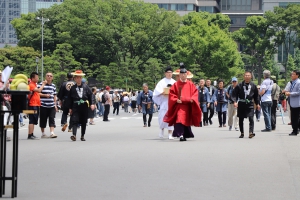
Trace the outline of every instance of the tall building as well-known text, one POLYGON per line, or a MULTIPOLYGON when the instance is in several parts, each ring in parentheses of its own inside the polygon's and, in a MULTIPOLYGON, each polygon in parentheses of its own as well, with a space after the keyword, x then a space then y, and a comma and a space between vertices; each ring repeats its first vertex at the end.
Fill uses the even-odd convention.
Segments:
POLYGON ((13 46, 17 45, 17 38, 14 30, 11 24, 9 23, 15 18, 20 18, 21 14, 27 14, 31 12, 35 12, 39 9, 44 8, 48 8, 52 6, 54 4, 59 4, 63 2, 63 0, 0 0, 0 47, 4 47, 5 45, 9 45, 13 46))
POLYGON ((212 13, 216 13, 220 12, 220 0, 208 0, 204 1, 190 0, 145 0, 145 2, 156 4, 161 8, 163 8, 167 10, 175 11, 181 16, 193 11, 200 12, 200 11, 204 11, 212 13))
POLYGON ((263 15, 262 2, 262 0, 222 0, 221 7, 221 12, 229 16, 231 20, 231 24, 230 31, 234 31, 238 30, 238 29, 246 26, 245 22, 247 17, 249 16, 256 15, 263 15))
POLYGON ((0 3, 0 47, 2 47, 6 44, 16 44, 17 42, 15 31, 10 23, 10 21, 14 19, 15 18, 20 17, 21 11, 20 0, 1 0, 0 3))

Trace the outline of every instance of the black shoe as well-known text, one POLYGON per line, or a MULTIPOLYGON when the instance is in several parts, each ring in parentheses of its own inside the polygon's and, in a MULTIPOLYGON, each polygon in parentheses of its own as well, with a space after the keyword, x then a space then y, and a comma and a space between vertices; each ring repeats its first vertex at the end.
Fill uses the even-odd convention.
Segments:
POLYGON ((240 138, 244 138, 244 134, 242 134, 238 137, 240 138))
POLYGON ((261 132, 271 132, 271 130, 269 129, 263 129, 265 130, 261 130, 261 132))
POLYGON ((276 129, 277 128, 272 128, 272 131, 275 131, 276 129))
POLYGON ((102 120, 105 122, 110 122, 110 120, 102 120))
POLYGON ((151 123, 148 123, 148 127, 152 126, 151 125, 151 123))
POLYGON ((180 137, 180 141, 186 141, 186 138, 180 137))
POLYGON ((209 119, 209 120, 210 125, 214 124, 213 123, 211 119, 209 119))
POLYGON ((39 139, 37 137, 32 134, 28 135, 28 138, 26 139, 30 139, 32 140, 39 139))
POLYGON ((200 127, 202 127, 202 122, 200 122, 200 127))
POLYGON ((297 136, 298 133, 292 132, 292 133, 288 135, 290 136, 297 136))

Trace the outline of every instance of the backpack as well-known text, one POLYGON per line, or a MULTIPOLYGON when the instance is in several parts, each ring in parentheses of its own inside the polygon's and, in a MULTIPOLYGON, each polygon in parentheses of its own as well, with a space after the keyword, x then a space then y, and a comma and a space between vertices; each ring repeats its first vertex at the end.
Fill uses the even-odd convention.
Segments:
POLYGON ((280 95, 280 90, 279 86, 275 83, 274 82, 271 93, 272 100, 278 100, 280 95))
POLYGON ((104 104, 106 101, 105 94, 103 94, 101 98, 101 102, 104 104))

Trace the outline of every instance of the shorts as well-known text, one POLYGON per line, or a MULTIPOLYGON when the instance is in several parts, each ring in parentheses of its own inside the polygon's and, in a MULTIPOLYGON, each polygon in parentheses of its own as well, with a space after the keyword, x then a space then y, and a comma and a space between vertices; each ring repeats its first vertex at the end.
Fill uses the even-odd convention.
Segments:
POLYGON ((29 106, 29 110, 35 110, 38 112, 34 114, 29 114, 29 124, 32 124, 36 125, 38 124, 39 114, 39 106, 29 106))
POLYGON ((46 128, 47 123, 47 119, 49 123, 49 127, 55 127, 55 121, 56 111, 55 107, 48 108, 42 107, 40 107, 40 127, 42 128, 46 128))

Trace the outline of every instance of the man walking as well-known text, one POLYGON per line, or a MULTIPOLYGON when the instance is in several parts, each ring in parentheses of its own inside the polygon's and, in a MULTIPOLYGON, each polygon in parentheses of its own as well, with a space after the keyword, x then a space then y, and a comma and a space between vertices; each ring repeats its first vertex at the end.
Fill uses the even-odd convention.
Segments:
POLYGON ((271 126, 273 131, 276 130, 276 112, 278 104, 279 97, 281 90, 280 92, 280 87, 278 85, 276 80, 276 76, 271 76, 271 78, 273 81, 273 85, 271 93, 272 100, 271 115, 271 126))
POLYGON ((219 88, 216 91, 215 89, 214 95, 212 101, 215 105, 217 113, 218 111, 219 128, 226 127, 226 122, 227 108, 228 100, 226 95, 227 91, 224 87, 224 82, 221 78, 218 83, 219 88))
POLYGON ((152 118, 154 107, 153 97, 153 93, 152 91, 148 89, 148 85, 149 84, 145 83, 143 85, 143 91, 141 92, 140 93, 137 99, 137 103, 139 107, 139 110, 142 110, 143 116, 144 127, 147 127, 147 113, 149 116, 148 123, 148 127, 152 126, 151 125, 152 118))
POLYGON ((210 106, 211 101, 210 96, 208 89, 204 86, 205 82, 204 78, 199 81, 199 85, 198 92, 199 90, 198 99, 201 110, 203 114, 203 122, 204 123, 200 122, 200 127, 202 127, 202 125, 207 126, 208 124, 208 109, 210 106))
POLYGON ((230 132, 232 129, 233 124, 235 129, 237 132, 238 130, 238 120, 239 120, 237 116, 237 108, 234 107, 234 101, 232 99, 232 93, 235 87, 237 86, 238 82, 236 77, 233 77, 231 82, 233 83, 227 88, 227 92, 226 95, 228 99, 228 124, 230 132), (233 122, 233 117, 234 119, 234 125, 233 122))
POLYGON ((168 110, 168 106, 169 88, 176 82, 172 77, 172 68, 168 66, 165 70, 165 78, 164 78, 158 82, 154 91, 153 95, 153 99, 156 104, 161 107, 159 108, 158 118, 160 130, 159 137, 162 138, 164 137, 164 129, 168 129, 168 135, 170 140, 173 139, 172 134, 174 128, 173 126, 169 126, 166 122, 163 121, 163 119, 168 110))
MULTIPOLYGON (((57 101, 56 92, 56 86, 52 83, 53 79, 53 74, 49 72, 46 75, 46 82, 47 82, 44 86, 40 94, 41 99, 40 116, 40 126, 42 134, 41 138, 49 138, 45 133, 46 123, 47 125, 47 120, 49 120, 50 133, 50 138, 58 138, 56 137, 58 136, 54 134, 55 122, 55 117, 57 109, 57 104, 56 99, 57 101)), ((41 82, 38 86, 39 89, 42 85, 42 83, 41 82)))
POLYGON ((99 89, 101 90, 97 93, 96 97, 98 102, 98 115, 99 117, 103 116, 104 111, 104 107, 102 102, 102 98, 101 100, 103 93, 103 89, 99 89))
POLYGON ((261 97, 261 106, 264 117, 265 127, 266 128, 261 131, 263 132, 270 132, 271 130, 271 114, 272 100, 271 93, 273 85, 273 81, 270 78, 270 71, 268 70, 264 70, 263 75, 265 80, 262 83, 260 87, 260 91, 259 94, 261 97))
POLYGON ((39 108, 41 105, 40 96, 39 94, 43 89, 46 83, 46 81, 43 81, 40 87, 41 88, 37 88, 37 82, 39 81, 39 77, 37 72, 32 72, 30 76, 31 81, 29 85, 30 95, 28 96, 29 100, 29 110, 33 110, 37 113, 31 114, 29 114, 29 118, 28 135, 28 139, 37 139, 37 137, 33 135, 34 129, 34 125, 36 125, 38 124, 39 112, 39 108))
POLYGON ((237 109, 237 115, 239 118, 239 125, 241 134, 239 138, 243 138, 244 136, 244 118, 249 118, 249 138, 253 138, 255 135, 254 131, 253 133, 254 127, 254 107, 253 100, 256 105, 257 105, 257 109, 260 109, 260 104, 258 95, 258 91, 256 86, 252 81, 251 83, 251 78, 252 76, 250 72, 245 72, 244 75, 244 80, 235 87, 231 98, 234 103, 234 107, 238 108, 237 109))
POLYGON ((119 115, 120 99, 120 96, 117 90, 115 90, 113 96, 112 94, 113 104, 113 116, 115 113, 116 111, 116 115, 119 115))
POLYGON ((291 80, 287 85, 284 91, 285 95, 289 97, 289 101, 291 114, 291 120, 292 128, 293 130, 291 134, 288 135, 293 136, 297 136, 297 135, 299 132, 300 122, 299 124, 300 106, 300 82, 299 78, 300 74, 300 71, 294 69, 291 75, 291 80))
MULTIPOLYGON (((67 117, 69 112, 69 108, 70 108, 68 104, 69 101, 67 99, 69 95, 70 89, 75 83, 73 80, 73 77, 71 73, 69 73, 68 72, 67 77, 68 80, 62 84, 59 91, 57 96, 60 100, 60 103, 63 111, 61 119, 62 131, 64 132, 68 126, 67 121, 67 117)), ((71 132, 72 126, 71 122, 71 118, 70 116, 69 125, 69 132, 71 132)))
POLYGON ((85 141, 85 137, 84 139, 85 134, 88 116, 88 114, 89 106, 93 111, 95 108, 95 101, 92 97, 92 92, 89 87, 85 84, 82 83, 82 78, 85 74, 80 70, 76 70, 72 75, 74 76, 74 81, 75 79, 76 84, 71 87, 68 99, 70 107, 69 113, 72 115, 72 121, 73 127, 72 129, 73 135, 70 137, 72 141, 76 141, 77 128, 78 124, 81 124, 81 141, 85 141))
POLYGON ((198 91, 194 84, 190 81, 187 81, 187 71, 184 67, 184 65, 180 65, 180 71, 179 80, 175 83, 173 85, 170 89, 169 100, 169 108, 163 120, 168 123, 170 126, 174 125, 173 137, 179 137, 181 141, 186 141, 186 138, 194 138, 194 134, 192 133, 191 126, 195 126, 199 127, 201 120, 201 110, 198 101, 198 91))
MULTIPOLYGON (((213 96, 215 91, 215 88, 212 84, 211 86, 211 81, 212 80, 208 79, 206 81, 206 86, 208 90, 210 95, 210 99, 212 99, 213 96)), ((213 124, 212 120, 211 120, 213 116, 215 111, 214 105, 215 104, 211 103, 208 108, 209 117, 208 118, 208 119, 211 126, 213 124)))
POLYGON ((105 89, 107 90, 104 91, 102 99, 103 98, 104 98, 102 102, 104 102, 104 110, 103 121, 105 122, 109 122, 108 117, 110 110, 110 106, 112 106, 112 104, 111 95, 109 94, 110 90, 110 87, 108 86, 107 85, 105 89))

